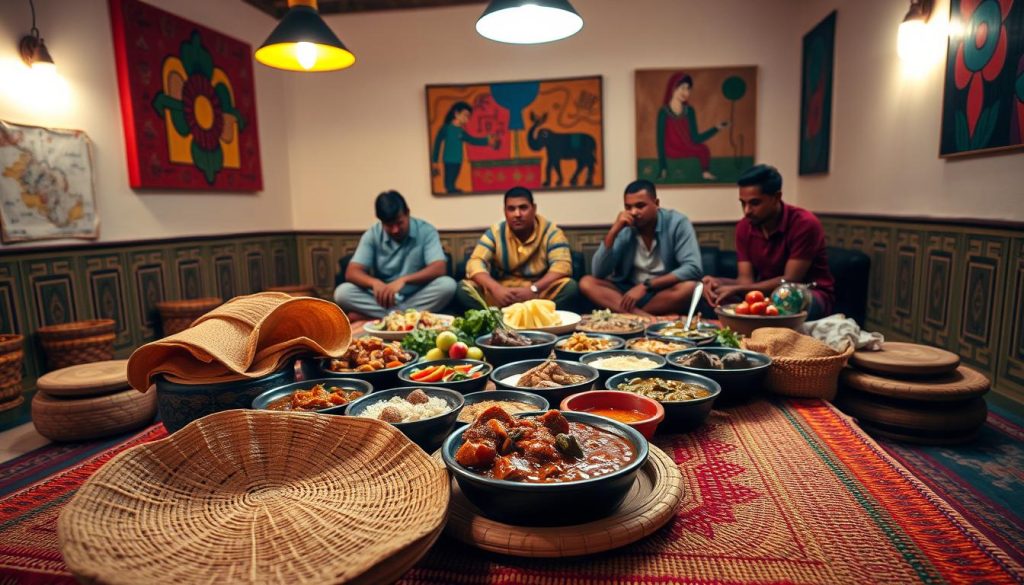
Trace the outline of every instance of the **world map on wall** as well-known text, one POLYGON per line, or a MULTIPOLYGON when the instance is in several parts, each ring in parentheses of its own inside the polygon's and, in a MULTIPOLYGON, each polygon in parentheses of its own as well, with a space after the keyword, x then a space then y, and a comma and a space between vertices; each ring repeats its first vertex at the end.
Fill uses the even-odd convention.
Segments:
POLYGON ((0 225, 4 242, 59 238, 95 238, 98 234, 98 217, 95 206, 89 138, 80 131, 58 130, 0 122, 0 225))

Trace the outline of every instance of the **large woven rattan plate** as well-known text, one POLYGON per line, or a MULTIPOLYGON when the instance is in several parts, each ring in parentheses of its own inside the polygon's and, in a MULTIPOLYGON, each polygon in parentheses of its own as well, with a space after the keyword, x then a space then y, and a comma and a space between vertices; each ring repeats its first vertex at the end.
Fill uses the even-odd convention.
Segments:
POLYGON ((128 449, 111 460, 85 482, 58 518, 58 536, 66 564, 79 580, 109 583, 213 583, 217 582, 302 583, 378 582, 396 579, 425 553, 443 528, 449 500, 447 471, 393 427, 372 419, 314 414, 235 410, 212 414, 191 423, 166 439, 128 449))
MULTIPOLYGON (((465 543, 493 552, 522 557, 563 557, 593 554, 621 547, 646 537, 671 520, 683 495, 682 476, 673 459, 652 444, 648 461, 640 470, 636 480, 625 500, 612 515, 603 519, 579 525, 552 527, 529 527, 509 525, 486 518, 464 497, 453 477, 451 506, 446 531, 451 536, 465 543)), ((438 462, 442 459, 439 452, 433 455, 438 462)))
POLYGON ((884 342, 881 351, 856 351, 851 358, 852 364, 861 369, 884 375, 890 374, 906 376, 924 376, 953 373, 960 363, 960 358, 957 354, 935 347, 919 344, 900 342, 884 342))
POLYGON ((130 387, 127 377, 127 366, 128 360, 110 360, 76 365, 49 372, 38 378, 36 385, 38 389, 52 396, 65 397, 79 397, 101 395, 125 389, 130 387))

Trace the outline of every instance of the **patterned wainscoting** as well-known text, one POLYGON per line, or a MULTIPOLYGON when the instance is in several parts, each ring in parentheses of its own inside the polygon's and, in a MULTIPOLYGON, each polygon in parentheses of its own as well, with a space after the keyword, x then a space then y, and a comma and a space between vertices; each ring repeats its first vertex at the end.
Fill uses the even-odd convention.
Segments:
POLYGON ((867 323, 869 328, 883 332, 887 339, 920 342, 944 348, 959 354, 963 362, 987 374, 999 392, 1024 404, 1024 228, 1017 226, 987 226, 925 220, 905 220, 824 215, 822 219, 830 245, 863 251, 872 258, 868 298, 867 323))
POLYGON ((296 236, 291 232, 282 234, 200 238, 18 250, 4 250, 0 257, 0 331, 22 333, 25 337, 25 388, 34 388, 34 380, 44 372, 44 361, 34 331, 40 326, 94 318, 113 318, 116 322, 115 352, 118 357, 126 357, 137 347, 156 338, 160 332, 156 303, 166 299, 186 299, 215 296, 226 299, 241 294, 261 291, 269 286, 298 283, 296 236))

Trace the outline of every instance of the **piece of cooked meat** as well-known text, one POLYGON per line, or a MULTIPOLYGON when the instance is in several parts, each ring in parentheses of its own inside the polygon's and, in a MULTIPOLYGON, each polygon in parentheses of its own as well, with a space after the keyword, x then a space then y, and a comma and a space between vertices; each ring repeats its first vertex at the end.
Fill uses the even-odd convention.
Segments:
POLYGON ((406 396, 405 400, 412 404, 424 404, 428 402, 429 398, 427 394, 421 389, 416 389, 406 396))
POLYGON ((396 423, 401 422, 405 418, 395 406, 386 406, 381 411, 378 417, 379 420, 390 423, 396 423))

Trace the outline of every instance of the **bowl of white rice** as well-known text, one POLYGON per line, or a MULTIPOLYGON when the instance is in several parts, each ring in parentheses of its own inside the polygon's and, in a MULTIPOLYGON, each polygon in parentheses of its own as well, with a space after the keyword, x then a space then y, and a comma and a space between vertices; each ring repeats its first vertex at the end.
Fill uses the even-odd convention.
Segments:
POLYGON ((456 424, 457 418, 464 404, 463 396, 458 392, 444 388, 424 386, 409 386, 372 393, 350 403, 345 410, 345 415, 378 419, 393 425, 429 454, 438 448, 456 424))
POLYGON ((581 356, 579 361, 596 369, 599 375, 594 387, 603 388, 606 381, 612 375, 623 372, 642 371, 666 368, 667 361, 665 357, 654 353, 625 349, 617 349, 589 353, 581 356))

